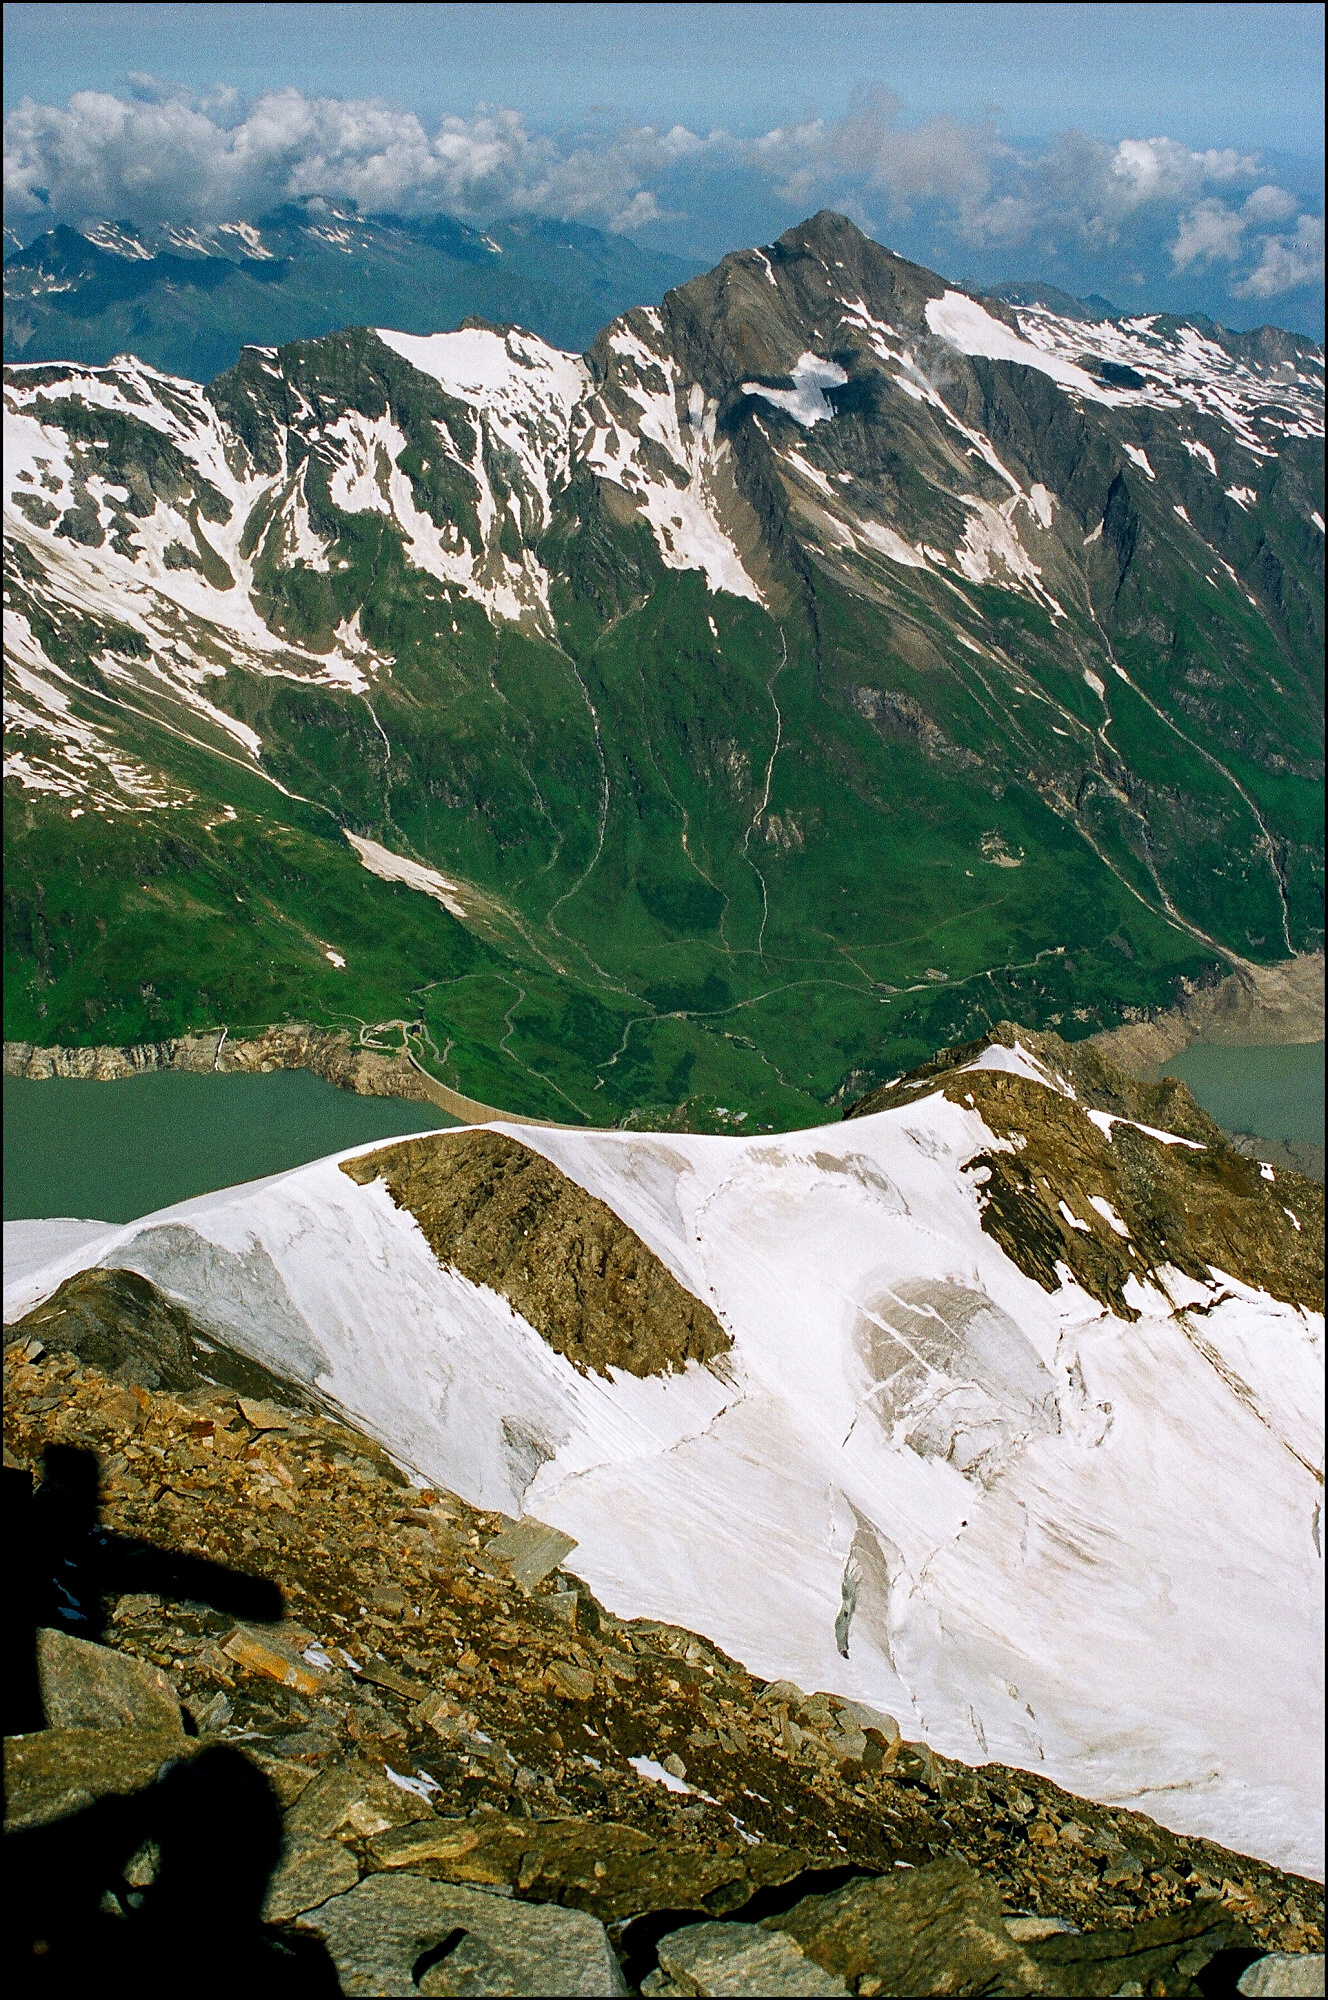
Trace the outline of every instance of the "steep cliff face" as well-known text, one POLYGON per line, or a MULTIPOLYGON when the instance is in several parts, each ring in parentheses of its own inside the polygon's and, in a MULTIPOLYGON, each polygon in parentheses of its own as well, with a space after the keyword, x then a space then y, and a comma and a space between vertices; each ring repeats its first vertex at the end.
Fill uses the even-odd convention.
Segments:
POLYGON ((12 841, 10 1032, 25 1041, 146 1041, 235 1018, 422 1019, 415 1051, 476 1097, 569 1118, 789 1124, 1008 1014, 1073 1033, 1111 1026, 1225 962, 1278 960, 1321 941, 1321 357, 1302 343, 1234 340, 1163 318, 1099 322, 968 296, 826 213, 609 324, 581 359, 519 330, 475 322, 432 337, 363 328, 245 356, 205 391, 124 356, 108 368, 16 367, 6 389, 12 841))

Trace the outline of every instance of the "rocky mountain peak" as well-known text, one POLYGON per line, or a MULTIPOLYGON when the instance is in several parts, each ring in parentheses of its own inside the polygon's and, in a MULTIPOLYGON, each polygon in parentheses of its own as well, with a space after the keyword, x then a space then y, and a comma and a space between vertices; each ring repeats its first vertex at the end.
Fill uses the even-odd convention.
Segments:
MULTIPOLYGON (((1303 345, 1249 347, 1187 321, 1068 317, 1041 303, 983 301, 877 246, 844 218, 825 213, 602 327, 585 358, 486 313, 445 334, 363 324, 318 339, 252 347, 206 389, 135 360, 14 366, 6 379, 12 774, 35 816, 60 815, 59 845, 88 838, 87 814, 201 812, 207 788, 314 814, 318 832, 426 898, 440 885, 494 950, 538 957, 516 982, 589 980, 595 1033, 556 1031, 558 1085, 533 1048, 517 1073, 542 1115, 599 1118, 643 1047, 748 1003, 781 1052, 759 1076, 736 1020, 654 1072, 648 1102, 687 1119, 720 1039, 746 1081, 705 1086, 716 1124, 775 1094, 771 1124, 860 1092, 884 1075, 921 1050, 968 1039, 1005 1011, 1048 1025, 1112 1026, 1230 954, 1266 959, 1317 946, 1322 615, 1321 372, 1303 345), (806 1042, 769 952, 792 969, 812 907, 841 1029, 806 1042), (602 907, 614 941, 563 947, 564 913, 593 932, 602 907)), ((167 1025, 146 976, 117 1042, 218 1025, 222 999, 167 1025)), ((76 1019, 47 1022, 39 983, 12 1031, 25 1041, 79 1041, 99 999, 70 991, 76 1019)), ((349 954, 332 910, 289 947, 338 975, 349 954)), ((449 1082, 507 1103, 505 1002, 485 1032, 496 1070, 449 1082)), ((397 974, 389 992, 356 1003, 357 1019, 401 1013, 397 974)), ((45 872, 30 935, 44 937, 45 872)))
POLYGON ((667 294, 660 310, 668 333, 711 378, 707 385, 716 395, 738 384, 743 376, 787 376, 802 353, 809 350, 828 360, 846 342, 851 348, 863 324, 877 323, 920 330, 925 300, 944 291, 943 281, 876 244, 845 217, 825 209, 764 247, 730 253, 712 270, 667 294))

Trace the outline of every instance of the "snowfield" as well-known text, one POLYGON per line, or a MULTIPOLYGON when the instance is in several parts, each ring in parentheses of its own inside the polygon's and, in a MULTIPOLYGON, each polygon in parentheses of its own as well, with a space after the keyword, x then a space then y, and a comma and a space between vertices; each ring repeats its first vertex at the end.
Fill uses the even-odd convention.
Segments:
POLYGON ((1169 1293, 1132 1282, 1138 1321, 1117 1319, 1071 1281, 1049 1296, 983 1232, 969 1158, 1001 1146, 976 1111, 936 1095, 852 1123, 747 1140, 500 1126, 611 1206, 733 1335, 727 1355, 664 1378, 580 1376, 497 1294, 440 1267, 411 1214, 339 1171, 337 1156, 88 1235, 66 1223, 16 1225, 4 1316, 11 1321, 90 1264, 137 1269, 243 1352, 321 1391, 415 1475, 489 1509, 533 1513, 577 1538, 569 1563, 617 1615, 663 1618, 701 1632, 755 1672, 870 1702, 949 1756, 1035 1768, 1069 1789, 1301 1872, 1321 1876, 1321 1319, 1223 1278, 1210 1288, 1164 1273, 1169 1293))

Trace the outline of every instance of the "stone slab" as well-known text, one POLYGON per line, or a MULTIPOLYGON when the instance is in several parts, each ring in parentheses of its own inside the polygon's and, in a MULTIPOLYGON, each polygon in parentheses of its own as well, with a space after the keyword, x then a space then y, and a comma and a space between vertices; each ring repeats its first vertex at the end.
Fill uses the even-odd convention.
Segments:
POLYGON ((1325 1954, 1279 1954, 1267 1954, 1247 1967, 1237 1982, 1237 1992, 1247 1996, 1323 1996, 1325 1992, 1325 1954))
POLYGON ((42 1702, 48 1726, 57 1729, 140 1728, 179 1733, 182 1727, 179 1701, 170 1680, 160 1668, 109 1648, 51 1628, 39 1628, 36 1637, 36 1655, 42 1702))
POLYGON ((676 1993, 700 1996, 847 1996, 849 1989, 843 1979, 819 1967, 785 1934, 749 1924, 711 1922, 694 1925, 668 1935, 658 1945, 659 1968, 676 1993))
POLYGON ((603 1925, 585 1913, 552 1905, 535 1905, 409 1875, 379 1874, 305 1915, 300 1924, 324 1940, 347 2000, 379 1995, 619 1995, 627 1990, 603 1925))

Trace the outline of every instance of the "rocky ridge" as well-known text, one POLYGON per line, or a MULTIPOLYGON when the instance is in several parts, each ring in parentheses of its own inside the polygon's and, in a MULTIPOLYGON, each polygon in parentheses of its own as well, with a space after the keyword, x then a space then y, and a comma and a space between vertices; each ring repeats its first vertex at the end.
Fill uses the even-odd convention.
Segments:
POLYGON ((241 1759, 271 1858, 241 1933, 289 1991, 1013 1992, 1182 1994, 1226 1990, 1262 1952, 1308 1955, 1323 1947, 1319 1886, 1076 1798, 1028 1772, 948 1761, 849 1702, 755 1679, 693 1632, 609 1617, 580 1582, 558 1569, 567 1540, 410 1485, 376 1446, 315 1412, 203 1382, 183 1390, 149 1389, 111 1274, 102 1274, 101 1320, 120 1327, 121 1359, 110 1372, 86 1358, 87 1325, 57 1311, 6 1331, 7 1482, 46 1466, 33 1520, 55 1521, 62 1452, 96 1454, 102 1522, 95 1546, 66 1547, 87 1641, 41 1626, 35 1653, 48 1726, 6 1741, 8 1848, 20 1872, 79 1853, 84 1875, 62 1875, 62 1922, 41 1894, 30 1907, 33 1990, 51 1992, 91 1944, 141 1969, 164 1932, 183 1797, 205 1807, 241 1759), (274 1624, 211 1609, 207 1585, 168 1566, 188 1562, 271 1578, 287 1607, 274 1624), (147 1548, 158 1568, 117 1571, 118 1551, 147 1548), (105 1850, 66 1845, 95 1824, 105 1850))
POLYGON ((375 312, 422 333, 477 312, 496 320, 517 317, 560 346, 585 345, 612 312, 683 280, 696 266, 680 259, 643 252, 623 239, 585 226, 517 218, 480 231, 446 215, 424 219, 362 215, 354 203, 314 197, 219 225, 133 225, 107 218, 47 230, 23 243, 5 234, 5 360, 107 363, 128 346, 153 365, 176 375, 207 379, 232 364, 242 345, 313 336, 375 312))
POLYGON ((557 1350, 578 1368, 607 1377, 615 1366, 639 1377, 719 1359, 733 1343, 709 1306, 684 1288, 654 1253, 606 1204, 587 1194, 555 1166, 510 1136, 477 1131, 445 1139, 409 1140, 344 1161, 341 1170, 362 1187, 381 1179, 396 1206, 414 1215, 438 1261, 499 1292, 557 1350))
POLYGON ((984 1225, 1022 1270, 1053 1292, 1070 1272, 1085 1289, 1126 1320, 1137 1316, 1127 1294, 1130 1279, 1166 1283, 1167 1268, 1210 1288, 1219 1272, 1265 1290, 1275 1298, 1323 1309, 1324 1189, 1315 1181, 1245 1156, 1173 1077, 1149 1084, 1130 1077, 1094 1047, 1004 1024, 980 1042, 943 1052, 909 1077, 871 1093, 849 1109, 849 1120, 905 1104, 919 1091, 936 1087, 952 1102, 974 1106, 1006 1145, 974 1156, 965 1169, 980 1186, 984 1225))

